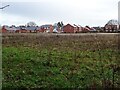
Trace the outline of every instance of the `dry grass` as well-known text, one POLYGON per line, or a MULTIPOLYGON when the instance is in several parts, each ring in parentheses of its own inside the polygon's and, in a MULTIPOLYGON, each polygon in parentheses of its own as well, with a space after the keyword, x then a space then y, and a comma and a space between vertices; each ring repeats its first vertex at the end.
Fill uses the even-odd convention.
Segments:
POLYGON ((8 45, 17 46, 21 46, 37 48, 44 48, 44 47, 49 49, 56 48, 61 49, 65 48, 63 49, 80 50, 94 50, 94 49, 96 50, 100 48, 101 49, 108 49, 106 48, 118 49, 119 43, 119 37, 120 35, 118 34, 75 34, 77 35, 73 34, 38 34, 34 33, 36 34, 3 34, 2 37, 3 37, 2 40, 3 46, 10 46, 8 45))
POLYGON ((3 56, 3 77, 4 75, 3 83, 3 87, 31 87, 38 88, 42 87, 53 88, 92 88, 105 87, 110 88, 119 87, 120 82, 119 81, 119 71, 118 69, 120 61, 119 59, 120 57, 119 46, 119 34, 90 34, 92 33, 84 34, 39 34, 33 33, 35 34, 3 34, 2 36, 3 56))

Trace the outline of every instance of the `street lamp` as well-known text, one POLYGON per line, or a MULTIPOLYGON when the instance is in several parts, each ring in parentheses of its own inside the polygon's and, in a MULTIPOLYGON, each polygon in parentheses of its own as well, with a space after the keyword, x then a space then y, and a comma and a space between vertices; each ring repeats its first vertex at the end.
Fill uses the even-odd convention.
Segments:
MULTIPOLYGON (((0 7, 1 11, 2 10, 5 8, 11 6, 9 5, 5 5, 7 6, 0 7)), ((1 28, 1 23, 0 25, 0 30, 1 28)))
POLYGON ((5 5, 7 6, 0 7, 0 9, 3 9, 11 5, 5 5))

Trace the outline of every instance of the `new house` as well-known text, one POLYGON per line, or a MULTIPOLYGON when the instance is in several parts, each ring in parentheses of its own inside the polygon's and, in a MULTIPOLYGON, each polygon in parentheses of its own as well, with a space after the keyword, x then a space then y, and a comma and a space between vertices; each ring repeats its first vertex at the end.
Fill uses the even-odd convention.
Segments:
POLYGON ((68 24, 63 27, 63 32, 66 33, 77 33, 82 31, 82 27, 74 24, 75 25, 68 24))
POLYGON ((104 28, 104 32, 117 32, 118 28, 119 30, 119 25, 117 20, 110 20, 110 22, 109 20, 107 24, 105 24, 104 28))
POLYGON ((47 25, 42 25, 41 27, 41 31, 44 32, 53 32, 53 25, 49 24, 45 24, 47 25))

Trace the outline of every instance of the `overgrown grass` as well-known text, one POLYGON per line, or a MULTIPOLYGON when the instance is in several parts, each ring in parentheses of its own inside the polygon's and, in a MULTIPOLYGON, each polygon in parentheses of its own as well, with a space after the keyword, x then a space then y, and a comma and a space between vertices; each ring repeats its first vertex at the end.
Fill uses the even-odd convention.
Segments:
POLYGON ((68 36, 69 37, 63 36, 59 36, 59 38, 53 37, 50 38, 45 41, 41 41, 41 39, 45 39, 47 37, 43 37, 39 39, 40 40, 34 39, 31 43, 27 44, 30 40, 24 36, 24 39, 16 39, 13 43, 13 38, 16 38, 13 35, 12 39, 7 40, 3 38, 3 48, 2 52, 3 56, 2 58, 3 66, 3 88, 16 88, 20 87, 35 88, 84 88, 115 88, 113 87, 119 88, 120 86, 120 81, 119 79, 120 77, 118 68, 114 68, 115 66, 119 67, 119 59, 118 59, 120 55, 118 50, 116 48, 117 44, 113 41, 117 41, 110 39, 112 40, 105 43, 104 42, 106 41, 102 40, 103 41, 97 40, 100 38, 94 39, 97 41, 92 40, 89 38, 85 37, 84 41, 78 39, 79 37, 72 36, 72 38, 68 36), (19 41, 19 43, 22 42, 18 40, 23 40, 22 44, 20 44, 14 43, 19 41), (92 43, 88 41, 92 41, 92 43), (104 47, 100 46, 104 45, 104 47))

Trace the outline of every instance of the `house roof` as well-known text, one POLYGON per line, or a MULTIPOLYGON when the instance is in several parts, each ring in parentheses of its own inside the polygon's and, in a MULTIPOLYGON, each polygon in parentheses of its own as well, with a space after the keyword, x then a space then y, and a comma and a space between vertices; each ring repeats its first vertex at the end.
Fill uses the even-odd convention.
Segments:
POLYGON ((13 27, 5 26, 3 27, 7 30, 16 30, 16 27, 13 27))
MULTIPOLYGON (((71 24, 68 23, 67 25, 69 25, 73 27, 83 27, 81 25, 71 24)), ((66 26, 66 25, 65 24, 65 26, 66 26)))
POLYGON ((72 25, 75 27, 80 27, 78 25, 74 24, 72 25))
POLYGON ((20 30, 21 28, 20 27, 16 27, 16 30, 20 30))
POLYGON ((6 26, 3 27, 7 30, 16 30, 14 31, 19 30, 24 30, 22 29, 27 30, 37 30, 35 29, 39 28, 41 27, 32 26, 28 27, 22 26, 16 27, 10 26, 12 27, 6 26))
POLYGON ((46 28, 52 26, 51 24, 47 24, 45 25, 40 26, 46 28))
POLYGON ((116 20, 111 20, 107 22, 107 25, 118 25, 118 21, 116 20))
POLYGON ((69 24, 63 25, 65 26, 63 27, 68 26, 74 27, 74 25, 67 23, 69 24))
POLYGON ((40 27, 36 27, 36 30, 40 30, 42 28, 40 27))
POLYGON ((19 26, 20 29, 26 29, 26 27, 24 26, 19 26))
POLYGON ((35 26, 29 26, 31 27, 27 27, 24 29, 29 30, 36 30, 38 28, 35 26))

